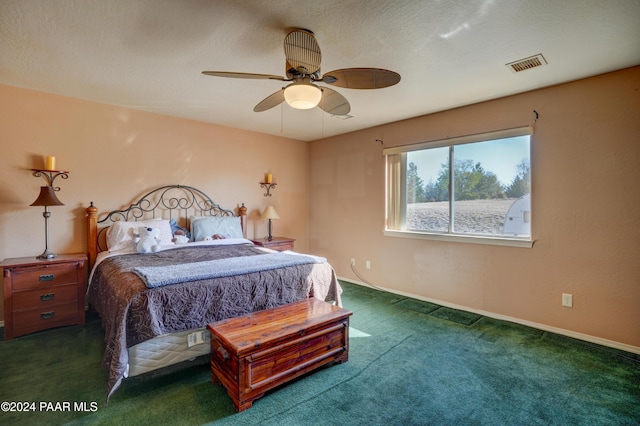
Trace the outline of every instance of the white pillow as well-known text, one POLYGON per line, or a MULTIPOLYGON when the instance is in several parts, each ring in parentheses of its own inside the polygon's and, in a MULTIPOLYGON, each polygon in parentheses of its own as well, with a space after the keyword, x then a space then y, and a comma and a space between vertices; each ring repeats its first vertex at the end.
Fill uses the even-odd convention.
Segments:
POLYGON ((172 239, 173 238, 170 225, 169 220, 155 219, 150 220, 132 221, 119 221, 112 224, 107 231, 106 239, 107 247, 110 252, 121 251, 130 251, 135 249, 133 230, 142 226, 155 228, 159 228, 160 232, 160 245, 167 245, 173 244, 172 239))
POLYGON ((191 235, 193 241, 201 241, 206 237, 211 237, 216 234, 218 234, 226 238, 244 238, 240 221, 240 217, 232 216, 225 216, 221 217, 191 217, 191 235))

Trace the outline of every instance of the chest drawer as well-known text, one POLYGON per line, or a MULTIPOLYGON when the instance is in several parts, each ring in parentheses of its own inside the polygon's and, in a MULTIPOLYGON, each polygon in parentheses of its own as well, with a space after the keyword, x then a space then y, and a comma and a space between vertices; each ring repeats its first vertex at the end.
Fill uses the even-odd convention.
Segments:
POLYGON ((78 298, 78 286, 74 284, 61 286, 51 287, 47 287, 40 289, 15 292, 13 295, 13 311, 19 311, 29 309, 43 309, 49 306, 73 302, 77 302, 78 298))
POLYGON ((41 309, 33 309, 22 311, 13 311, 13 319, 17 333, 23 330, 33 331, 53 327, 59 325, 66 325, 72 323, 77 323, 79 320, 79 312, 76 301, 64 304, 45 307, 41 307, 41 309))
POLYGON ((17 268, 12 271, 12 283, 13 291, 22 290, 58 285, 78 283, 78 271, 76 263, 68 263, 66 264, 50 265, 35 267, 31 267, 17 268))

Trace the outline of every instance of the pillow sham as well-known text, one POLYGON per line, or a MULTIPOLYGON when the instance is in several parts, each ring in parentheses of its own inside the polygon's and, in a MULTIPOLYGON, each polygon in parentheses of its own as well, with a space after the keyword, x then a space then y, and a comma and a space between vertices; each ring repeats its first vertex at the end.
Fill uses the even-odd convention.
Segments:
POLYGON ((218 234, 226 238, 244 238, 241 226, 240 217, 230 216, 226 216, 222 217, 192 217, 190 221, 191 225, 191 231, 192 241, 201 241, 206 237, 211 237, 216 234, 218 234))
POLYGON ((142 226, 156 228, 160 230, 159 236, 161 245, 169 245, 173 244, 172 240, 173 236, 169 220, 157 219, 149 219, 151 220, 131 221, 119 221, 112 224, 107 231, 106 237, 107 247, 110 252, 121 251, 135 251, 134 237, 133 230, 142 226))

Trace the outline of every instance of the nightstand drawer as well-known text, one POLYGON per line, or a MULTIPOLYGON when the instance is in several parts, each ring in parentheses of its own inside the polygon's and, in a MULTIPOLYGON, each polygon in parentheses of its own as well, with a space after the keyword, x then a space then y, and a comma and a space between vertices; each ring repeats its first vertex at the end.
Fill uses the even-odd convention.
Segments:
POLYGON ((20 311, 30 309, 45 309, 49 306, 73 302, 77 304, 78 296, 78 286, 74 284, 61 286, 51 287, 34 290, 13 292, 13 307, 14 311, 20 311))
POLYGON ((268 248, 279 251, 292 250, 293 250, 293 242, 280 241, 272 244, 267 245, 268 248))
POLYGON ((13 321, 16 326, 16 332, 18 335, 21 329, 31 329, 38 330, 59 325, 66 325, 78 321, 78 307, 77 302, 73 302, 64 304, 22 311, 13 311, 13 321))
POLYGON ((57 285, 78 283, 78 272, 76 263, 69 264, 47 265, 40 266, 36 268, 27 267, 23 268, 17 268, 12 271, 12 283, 13 291, 44 287, 48 287, 57 285))
POLYGON ((296 240, 291 238, 285 237, 275 237, 270 240, 266 239, 262 239, 250 240, 255 244, 259 246, 279 251, 294 250, 294 243, 296 240))

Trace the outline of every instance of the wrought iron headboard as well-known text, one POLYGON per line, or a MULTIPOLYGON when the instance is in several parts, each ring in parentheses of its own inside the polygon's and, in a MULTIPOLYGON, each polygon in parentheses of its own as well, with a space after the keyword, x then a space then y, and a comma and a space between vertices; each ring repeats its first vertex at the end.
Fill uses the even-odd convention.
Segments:
POLYGON ((156 218, 167 219, 175 219, 178 225, 189 228, 189 216, 240 216, 244 234, 246 235, 246 208, 243 203, 236 215, 233 210, 223 208, 212 200, 207 194, 194 187, 182 185, 169 185, 154 189, 141 197, 125 209, 109 211, 105 216, 98 220, 98 209, 92 204, 86 209, 89 229, 88 242, 89 264, 93 265, 97 253, 106 249, 102 244, 106 231, 111 223, 119 221, 133 221, 156 218))

